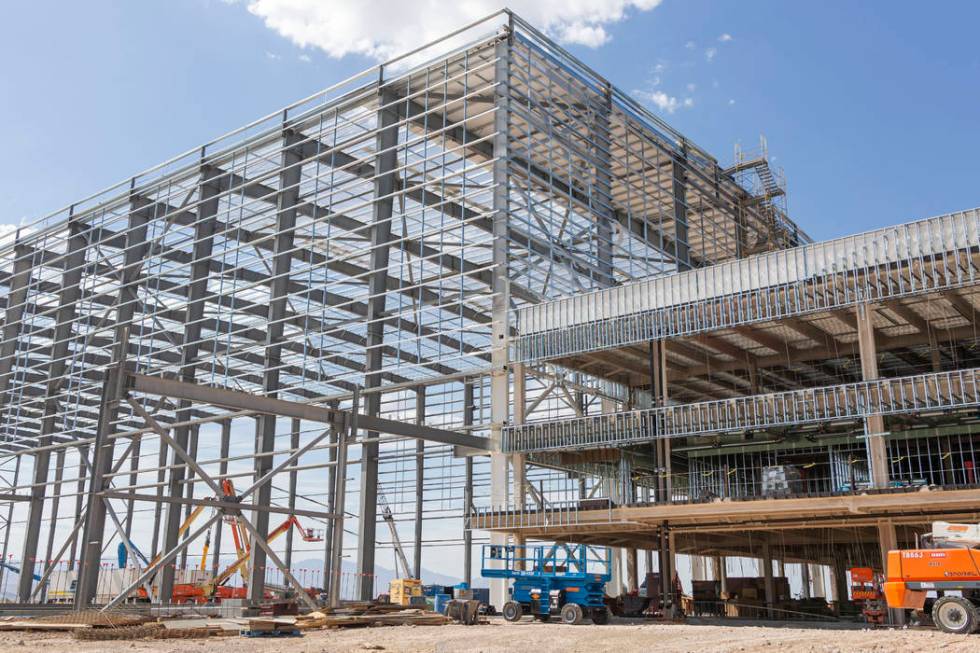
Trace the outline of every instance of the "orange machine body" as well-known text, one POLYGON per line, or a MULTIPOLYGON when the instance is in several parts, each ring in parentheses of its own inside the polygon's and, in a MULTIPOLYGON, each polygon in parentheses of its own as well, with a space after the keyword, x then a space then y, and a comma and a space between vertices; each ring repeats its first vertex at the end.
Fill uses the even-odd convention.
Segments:
POLYGON ((887 604, 891 608, 901 608, 922 609, 929 591, 980 589, 980 549, 962 548, 938 548, 932 549, 895 550, 888 552, 887 577, 883 587, 887 604))

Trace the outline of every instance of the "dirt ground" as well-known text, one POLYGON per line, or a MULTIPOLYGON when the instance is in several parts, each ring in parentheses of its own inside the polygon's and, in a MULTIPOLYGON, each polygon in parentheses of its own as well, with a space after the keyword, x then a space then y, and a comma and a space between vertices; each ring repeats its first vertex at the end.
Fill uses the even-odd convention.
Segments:
POLYGON ((76 641, 69 634, 14 632, 0 633, 0 653, 92 653, 104 651, 163 653, 205 652, 210 653, 359 653, 367 651, 385 651, 393 653, 576 653, 654 651, 658 653, 717 652, 755 652, 824 653, 859 651, 879 651, 883 653, 963 652, 980 650, 980 634, 969 636, 951 636, 932 630, 865 630, 853 628, 707 623, 674 625, 620 622, 602 626, 589 625, 571 626, 525 622, 513 625, 494 618, 490 625, 468 627, 460 626, 410 626, 311 631, 298 638, 253 638, 227 637, 202 640, 177 640, 98 642, 76 641))

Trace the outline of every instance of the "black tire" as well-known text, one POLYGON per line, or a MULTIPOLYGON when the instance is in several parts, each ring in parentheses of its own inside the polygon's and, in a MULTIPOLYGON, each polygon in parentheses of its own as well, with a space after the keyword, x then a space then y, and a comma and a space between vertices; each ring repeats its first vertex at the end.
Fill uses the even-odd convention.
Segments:
POLYGON ((954 634, 969 634, 975 631, 980 624, 980 616, 976 607, 967 599, 960 597, 942 597, 935 602, 932 612, 932 620, 941 631, 954 634))
POLYGON ((601 608, 594 608, 591 612, 591 618, 594 624, 599 625, 604 625, 608 623, 609 619, 609 613, 607 608, 603 607, 601 608))
POLYGON ((502 608, 502 613, 505 620, 512 622, 516 622, 520 621, 523 615, 523 607, 519 602, 513 601, 507 601, 502 608))
POLYGON ((550 619, 551 615, 546 613, 544 614, 538 613, 534 615, 535 619, 541 622, 548 622, 550 619))
POLYGON ((583 610, 578 604, 572 603, 566 603, 561 610, 561 618, 563 623, 571 625, 577 625, 582 623, 584 616, 583 610))

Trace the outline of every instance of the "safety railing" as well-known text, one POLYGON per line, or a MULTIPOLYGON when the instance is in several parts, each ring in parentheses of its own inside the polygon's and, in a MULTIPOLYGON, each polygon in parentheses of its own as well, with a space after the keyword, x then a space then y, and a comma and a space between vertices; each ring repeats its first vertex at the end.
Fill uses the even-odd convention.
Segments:
POLYGON ((977 267, 971 259, 980 249, 980 210, 974 209, 957 213, 687 271, 517 309, 514 319, 520 335, 512 341, 514 360, 530 362, 640 343, 654 339, 689 335, 745 324, 950 288, 977 283, 977 267))
POLYGON ((579 514, 581 510, 597 511, 605 511, 608 519, 612 519, 612 502, 607 499, 588 499, 579 501, 545 502, 541 505, 530 504, 526 505, 509 504, 504 506, 486 506, 472 507, 467 518, 468 528, 484 530, 518 530, 524 528, 536 528, 576 526, 580 524, 579 514))
POLYGON ((662 438, 693 436, 736 431, 909 412, 947 410, 980 404, 979 368, 925 374, 735 398, 543 422, 532 422, 503 429, 502 450, 509 453, 541 451, 556 449, 584 449, 636 443, 662 438))

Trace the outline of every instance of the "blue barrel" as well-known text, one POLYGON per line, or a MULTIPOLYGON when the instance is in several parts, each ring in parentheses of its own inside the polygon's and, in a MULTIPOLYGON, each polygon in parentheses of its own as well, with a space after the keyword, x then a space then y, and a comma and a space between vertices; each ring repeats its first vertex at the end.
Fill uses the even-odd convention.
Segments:
POLYGON ((446 604, 453 599, 451 595, 442 593, 435 595, 434 600, 434 611, 438 613, 444 614, 446 610, 446 604))

